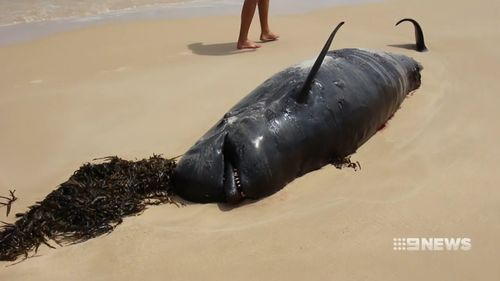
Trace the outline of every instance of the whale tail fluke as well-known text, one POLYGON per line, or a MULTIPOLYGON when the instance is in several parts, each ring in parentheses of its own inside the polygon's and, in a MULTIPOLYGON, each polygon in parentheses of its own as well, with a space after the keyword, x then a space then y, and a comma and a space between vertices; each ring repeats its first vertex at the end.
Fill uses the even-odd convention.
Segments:
POLYGON ((419 52, 424 52, 428 50, 425 44, 424 37, 422 29, 420 25, 416 20, 409 18, 404 18, 397 22, 396 25, 397 27, 400 23, 405 22, 411 22, 414 26, 415 31, 416 49, 419 52))
POLYGON ((174 199, 172 179, 173 171, 176 165, 175 159, 166 159, 156 155, 150 158, 137 161, 129 161, 114 157, 102 158, 103 162, 95 164, 86 164, 81 167, 65 182, 52 192, 42 201, 30 207, 26 213, 15 215, 20 218, 13 224, 4 223, 0 228, 0 261, 13 261, 22 256, 28 258, 30 252, 37 251, 41 244, 52 247, 48 242, 53 241, 58 244, 71 244, 81 242, 110 232, 121 222, 123 217, 141 213, 149 205, 155 205, 163 203, 175 203, 174 199))
POLYGON ((319 70, 328 51, 337 32, 344 23, 343 21, 338 24, 329 37, 324 46, 322 50, 317 58, 310 71, 297 98, 297 102, 302 103, 304 102, 311 88, 311 86, 316 75, 319 70))

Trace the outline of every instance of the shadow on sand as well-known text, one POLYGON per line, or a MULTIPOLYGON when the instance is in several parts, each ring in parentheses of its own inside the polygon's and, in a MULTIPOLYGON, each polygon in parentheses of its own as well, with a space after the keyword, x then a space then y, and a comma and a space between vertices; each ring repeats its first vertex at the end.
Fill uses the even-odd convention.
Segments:
POLYGON ((225 203, 217 203, 219 210, 224 211, 222 212, 227 212, 240 207, 253 204, 257 202, 259 200, 255 200, 245 199, 245 200, 235 205, 233 205, 225 203))
POLYGON ((415 44, 390 44, 386 46, 392 47, 405 49, 412 50, 416 50, 416 48, 415 44))
POLYGON ((209 44, 199 42, 197 43, 193 43, 188 45, 188 47, 193 53, 198 55, 213 56, 223 56, 232 55, 256 51, 251 49, 240 50, 236 49, 236 42, 209 44))

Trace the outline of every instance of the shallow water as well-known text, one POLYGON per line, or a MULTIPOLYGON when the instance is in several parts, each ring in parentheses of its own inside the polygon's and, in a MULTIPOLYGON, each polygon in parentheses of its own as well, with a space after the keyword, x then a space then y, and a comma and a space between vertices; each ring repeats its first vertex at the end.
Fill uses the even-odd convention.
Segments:
MULTIPOLYGON (((92 24, 114 21, 170 18, 179 18, 222 15, 237 15, 240 11, 243 0, 77 0, 0 0, 0 45, 4 45, 28 40, 58 32, 92 24)), ((345 5, 370 2, 376 2, 377 0, 272 0, 271 4, 271 14, 283 14, 298 13, 340 5, 345 5)))
POLYGON ((49 21, 66 18, 96 15, 108 13, 113 11, 128 10, 143 7, 147 7, 167 5, 180 2, 191 2, 193 1, 173 0, 79 0, 81 1, 73 0, 0 0, 0 25, 10 25, 20 23, 49 21))
MULTIPOLYGON (((241 6, 243 0, 0 0, 0 26, 12 25, 22 23, 41 22, 72 18, 85 17, 123 12, 128 13, 135 11, 144 9, 153 10, 188 8, 219 7, 217 8, 237 7, 241 6)), ((311 0, 307 1, 289 0, 273 0, 271 5, 278 5, 280 10, 291 11, 300 11, 306 9, 310 9, 319 8, 332 5, 346 4, 360 2, 367 2, 360 0, 311 0)))

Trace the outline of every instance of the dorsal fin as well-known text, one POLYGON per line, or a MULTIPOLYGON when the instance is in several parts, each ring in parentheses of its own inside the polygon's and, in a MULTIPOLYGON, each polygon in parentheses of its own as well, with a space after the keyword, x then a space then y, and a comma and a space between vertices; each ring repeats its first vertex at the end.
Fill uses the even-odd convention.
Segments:
POLYGON ((304 83, 302 88, 297 98, 297 102, 302 103, 304 102, 311 88, 312 83, 316 75, 319 70, 324 59, 336 34, 339 29, 345 22, 340 22, 337 26, 333 31, 328 39, 319 55, 311 69, 307 78, 304 83))
POLYGON ((423 52, 427 51, 427 47, 425 45, 423 32, 418 22, 413 19, 409 18, 406 18, 401 20, 396 23, 396 26, 403 22, 407 21, 412 23, 414 26, 415 31, 416 49, 419 52, 423 52))

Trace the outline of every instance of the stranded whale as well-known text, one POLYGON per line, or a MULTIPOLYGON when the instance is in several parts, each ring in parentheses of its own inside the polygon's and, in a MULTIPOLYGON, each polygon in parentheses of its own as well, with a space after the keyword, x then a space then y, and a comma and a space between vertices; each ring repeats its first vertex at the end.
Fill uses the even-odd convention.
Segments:
POLYGON ((237 203, 246 198, 258 199, 274 193, 299 176, 346 157, 353 153, 377 131, 396 111, 406 96, 420 86, 421 65, 411 58, 402 55, 357 49, 346 49, 327 51, 341 23, 332 33, 314 64, 309 61, 290 67, 276 74, 259 86, 225 114, 221 120, 214 126, 182 156, 174 172, 175 190, 177 194, 188 200, 201 203, 214 202, 237 203))

